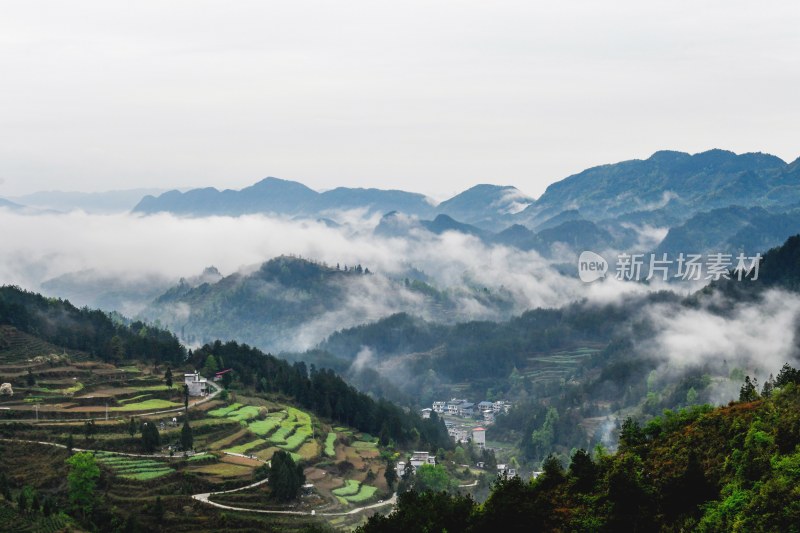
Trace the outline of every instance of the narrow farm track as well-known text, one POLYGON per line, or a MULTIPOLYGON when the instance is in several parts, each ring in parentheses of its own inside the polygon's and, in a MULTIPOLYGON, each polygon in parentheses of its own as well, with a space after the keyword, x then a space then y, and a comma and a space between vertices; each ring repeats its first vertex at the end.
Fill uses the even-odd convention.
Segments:
MULTIPOLYGON (((229 506, 210 501, 209 498, 214 495, 235 493, 259 486, 266 483, 268 478, 259 481, 240 488, 217 492, 195 494, 190 497, 195 500, 208 505, 222 509, 241 512, 247 512, 267 514, 331 517, 353 515, 368 510, 396 504, 397 498, 396 492, 387 500, 366 506, 356 508, 346 512, 334 513, 317 513, 313 511, 288 511, 261 509, 253 509, 229 506)), ((24 444, 37 444, 65 449, 66 445, 50 442, 18 439, 0 438, 0 441, 24 444)), ((138 454, 112 451, 107 453, 128 457, 149 458, 163 458, 180 459, 180 457, 161 454, 138 454)), ((89 450, 73 447, 73 451, 80 452, 96 452, 102 450, 89 450)), ((223 452, 229 455, 250 458, 246 455, 223 452)))

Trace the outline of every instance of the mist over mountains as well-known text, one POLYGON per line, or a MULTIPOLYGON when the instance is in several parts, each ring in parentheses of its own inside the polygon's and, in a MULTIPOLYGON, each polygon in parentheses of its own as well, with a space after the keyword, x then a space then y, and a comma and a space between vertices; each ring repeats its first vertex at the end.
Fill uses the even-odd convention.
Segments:
POLYGON ((519 406, 492 427, 498 437, 515 443, 525 461, 540 461, 552 450, 565 451, 599 442, 614 445, 615 426, 630 413, 647 416, 704 402, 720 403, 735 398, 745 372, 763 381, 783 363, 797 361, 800 324, 799 257, 800 205, 798 165, 760 154, 736 155, 718 150, 692 155, 661 151, 645 161, 630 161, 587 170, 553 185, 540 199, 530 199, 512 187, 476 186, 438 205, 412 192, 341 188, 321 193, 297 183, 270 178, 241 191, 194 190, 144 198, 132 213, 34 212, 24 207, 0 208, 0 225, 21 229, 6 236, 0 280, 69 299, 75 305, 101 308, 168 329, 190 349, 227 339, 340 373, 360 390, 417 408, 451 397, 512 398, 519 406), (759 281, 625 282, 610 276, 588 285, 577 278, 576 258, 583 249, 603 253, 761 253, 780 245, 765 258, 759 281))

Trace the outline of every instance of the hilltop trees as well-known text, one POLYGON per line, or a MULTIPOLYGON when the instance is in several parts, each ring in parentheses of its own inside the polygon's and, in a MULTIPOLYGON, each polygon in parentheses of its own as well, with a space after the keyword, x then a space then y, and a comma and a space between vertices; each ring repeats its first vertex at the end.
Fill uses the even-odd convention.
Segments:
POLYGON ((302 466, 296 464, 289 453, 281 450, 275 452, 272 458, 268 476, 269 476, 268 484, 271 490, 271 497, 277 501, 289 501, 296 498, 300 489, 305 482, 305 478, 302 466))

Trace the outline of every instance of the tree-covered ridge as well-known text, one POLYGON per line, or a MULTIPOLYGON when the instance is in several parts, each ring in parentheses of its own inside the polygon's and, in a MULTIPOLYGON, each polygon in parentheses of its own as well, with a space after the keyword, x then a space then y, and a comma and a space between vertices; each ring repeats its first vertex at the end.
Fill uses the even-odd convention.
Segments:
POLYGON ((451 379, 467 379, 493 377, 507 378, 514 370, 524 367, 532 355, 553 350, 566 349, 588 343, 608 343, 614 336, 617 327, 634 316, 647 304, 680 300, 677 296, 667 292, 652 294, 642 298, 633 298, 624 305, 588 306, 581 302, 556 309, 533 309, 504 322, 477 321, 446 325, 430 322, 402 313, 368 324, 342 330, 332 334, 319 348, 347 361, 354 358, 362 347, 368 346, 381 356, 415 352, 427 352, 440 348, 435 357, 417 359, 409 363, 417 374, 432 369, 451 379))
POLYGON ((303 362, 289 363, 243 344, 217 342, 202 347, 191 354, 189 359, 199 368, 208 364, 209 356, 223 363, 225 367, 232 368, 244 386, 254 388, 257 392, 281 394, 291 398, 300 405, 324 417, 380 437, 383 442, 393 441, 402 446, 413 446, 434 451, 439 448, 450 449, 452 444, 444 425, 438 418, 422 419, 414 412, 407 412, 384 399, 376 400, 349 385, 331 370, 308 367, 303 362))
POLYGON ((186 352, 173 333, 138 321, 126 324, 113 320, 103 311, 75 307, 66 300, 50 298, 12 286, 2 286, 0 290, 0 324, 10 325, 21 331, 63 348, 85 352, 106 361, 119 361, 127 359, 152 360, 176 363, 182 362, 186 352))
POLYGON ((761 396, 756 392, 754 400, 736 402, 724 407, 698 406, 676 412, 668 411, 643 426, 629 418, 621 428, 619 451, 611 455, 598 448, 592 456, 583 450, 574 451, 567 471, 554 456, 545 461, 542 475, 533 480, 498 479, 488 500, 480 506, 468 498, 440 493, 417 494, 412 492, 401 496, 398 509, 387 517, 374 516, 360 531, 364 533, 418 530, 414 524, 424 524, 428 531, 456 530, 463 531, 742 531, 787 532, 800 531, 800 373, 787 365, 761 396))
POLYGON ((149 319, 165 325, 180 334, 181 340, 193 344, 201 344, 218 339, 235 339, 271 352, 297 350, 298 338, 312 337, 315 344, 340 327, 365 322, 376 315, 373 308, 410 309, 451 322, 465 316, 460 300, 465 296, 502 315, 509 314, 514 300, 508 291, 489 291, 481 287, 461 287, 451 291, 438 289, 419 280, 392 278, 372 274, 369 267, 356 263, 331 265, 293 256, 280 256, 264 263, 253 272, 232 274, 214 283, 203 283, 195 287, 185 281, 158 297, 143 314, 149 319), (372 305, 380 297, 380 305, 372 305))
POLYGON ((784 208, 797 204, 800 193, 798 166, 794 163, 788 164, 773 155, 758 153, 737 154, 724 150, 716 149, 694 154, 671 151, 658 151, 646 160, 633 160, 594 167, 566 178, 549 186, 543 195, 516 218, 526 224, 545 219, 575 205, 580 206, 581 214, 592 219, 608 218, 637 211, 650 210, 668 206, 673 213, 684 215, 732 205, 739 205, 747 207, 784 208))

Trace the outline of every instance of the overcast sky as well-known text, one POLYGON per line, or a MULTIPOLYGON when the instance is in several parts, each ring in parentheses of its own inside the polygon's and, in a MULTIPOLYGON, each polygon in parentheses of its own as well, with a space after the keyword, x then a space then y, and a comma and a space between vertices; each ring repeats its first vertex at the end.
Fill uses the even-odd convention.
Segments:
POLYGON ((719 146, 738 152, 767 151, 790 161, 799 157, 800 3, 719 1, 617 2, 355 1, 238 1, 36 2, 25 0, 0 2, 0 197, 47 189, 94 191, 125 188, 207 186, 238 189, 268 175, 297 180, 319 190, 341 185, 412 189, 440 199, 480 182, 511 184, 536 197, 550 183, 590 166, 647 156, 664 148, 695 152, 719 146))

